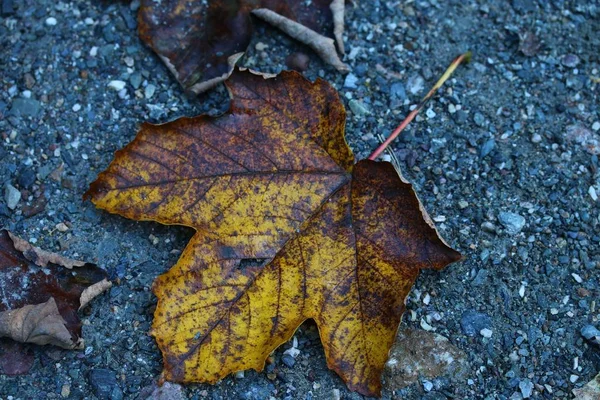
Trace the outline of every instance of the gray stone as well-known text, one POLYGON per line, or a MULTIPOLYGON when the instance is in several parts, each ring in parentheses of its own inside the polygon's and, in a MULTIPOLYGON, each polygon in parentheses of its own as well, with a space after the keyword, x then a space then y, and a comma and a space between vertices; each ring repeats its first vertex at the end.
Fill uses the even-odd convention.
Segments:
POLYGON ((495 145, 495 140, 492 138, 488 140, 481 146, 479 154, 480 158, 483 158, 490 154, 493 149, 494 149, 495 145))
POLYGON ((524 379, 519 382, 519 388, 524 399, 530 398, 532 394, 534 385, 533 384, 529 379, 524 379))
POLYGON ((580 332, 583 337, 587 340, 600 345, 600 330, 598 330, 595 326, 591 325, 587 325, 582 328, 580 332))
POLYGON ((5 186, 5 200, 6 204, 9 209, 14 210, 19 202, 21 198, 21 192, 9 183, 8 182, 5 186))
POLYGON ((131 84, 134 89, 138 89, 140 86, 142 81, 142 77, 140 73, 139 72, 136 72, 132 73, 129 79, 130 84, 131 84))
POLYGON ((358 116, 362 116, 370 114, 370 111, 366 108, 362 102, 352 99, 354 100, 350 100, 349 105, 349 107, 354 114, 358 116))
POLYGON ((504 227, 507 233, 511 235, 516 235, 521 231, 524 226, 526 222, 525 218, 518 214, 510 212, 501 212, 498 216, 498 220, 504 227))
POLYGON ((144 92, 146 100, 147 99, 149 99, 153 97, 157 87, 152 84, 148 84, 145 88, 144 92))
POLYGON ((461 319, 460 324, 463 331, 467 336, 476 336, 483 329, 492 327, 492 323, 491 319, 489 315, 485 313, 481 313, 473 310, 468 310, 463 313, 461 319))
POLYGON ((25 98, 18 98, 13 100, 11 109, 9 114, 20 117, 21 116, 28 116, 33 117, 37 116, 40 111, 41 107, 41 103, 37 100, 25 98))
POLYGON ((417 74, 410 76, 406 84, 406 88, 412 95, 417 94, 423 90, 424 86, 424 78, 421 76, 417 74))
POLYGON ((356 89, 357 87, 356 82, 357 84, 358 78, 353 74, 351 73, 347 75, 344 82, 344 87, 352 89, 356 89))
POLYGON ((396 82, 391 85, 390 89, 390 93, 391 97, 403 101, 407 98, 405 86, 400 82, 396 82))
POLYGON ((286 366, 291 368, 295 365, 296 361, 295 360, 292 356, 288 354, 284 354, 281 359, 281 360, 286 366))
POLYGON ((89 382, 93 392, 99 400, 119 400, 123 398, 122 392, 118 384, 116 376, 112 370, 98 368, 91 370, 89 377, 89 382))
POLYGON ((386 390, 392 392, 410 385, 422 379, 424 384, 429 380, 444 376, 453 381, 458 382, 464 380, 469 371, 467 357, 465 353, 450 343, 447 338, 440 335, 422 330, 403 329, 398 332, 396 340, 390 352, 390 356, 384 370, 386 390))
POLYGON ((183 400, 188 399, 181 385, 169 382, 165 382, 162 386, 156 387, 151 394, 151 395, 146 398, 146 400, 183 400))

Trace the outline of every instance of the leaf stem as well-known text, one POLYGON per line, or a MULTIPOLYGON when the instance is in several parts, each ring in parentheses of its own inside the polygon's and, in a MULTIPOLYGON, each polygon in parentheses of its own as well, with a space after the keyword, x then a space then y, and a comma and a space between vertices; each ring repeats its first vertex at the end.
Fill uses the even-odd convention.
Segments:
POLYGON ((430 99, 452 74, 462 61, 469 62, 471 57, 471 52, 469 51, 455 58, 445 72, 427 94, 423 98, 416 108, 409 113, 408 115, 390 135, 368 158, 370 160, 375 160, 415 117, 424 107, 430 99))

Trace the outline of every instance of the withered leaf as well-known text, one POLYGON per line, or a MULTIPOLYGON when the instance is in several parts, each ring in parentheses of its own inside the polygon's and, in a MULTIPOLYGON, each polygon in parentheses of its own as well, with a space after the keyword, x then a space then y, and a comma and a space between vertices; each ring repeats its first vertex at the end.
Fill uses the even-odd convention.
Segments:
POLYGON ((231 74, 238 59, 242 56, 250 42, 253 30, 252 26, 251 13, 282 30, 289 35, 311 47, 327 62, 342 71, 347 71, 347 66, 337 56, 334 40, 327 37, 333 34, 338 42, 338 48, 343 52, 342 36, 343 26, 344 2, 339 0, 314 0, 310 2, 286 0, 163 0, 159 2, 152 0, 142 0, 138 16, 140 38, 158 54, 185 89, 198 93, 206 90, 224 80, 231 74))
POLYGON ((94 297, 112 285, 106 278, 106 273, 95 265, 68 259, 55 254, 41 250, 5 230, 0 230, 0 337, 7 337, 20 342, 34 343, 40 345, 51 344, 69 349, 80 348, 84 345, 81 336, 81 322, 76 312, 94 297))
POLYGON ((235 371, 249 369, 261 370, 269 354, 292 336, 302 321, 311 318, 318 324, 329 367, 337 372, 351 389, 367 395, 378 395, 381 388, 380 377, 404 309, 404 300, 421 268, 440 268, 461 257, 438 237, 410 185, 404 182, 390 163, 365 160, 353 165, 353 156, 344 139, 345 111, 334 89, 321 79, 312 84, 296 72, 287 72, 269 80, 248 72, 235 72, 226 83, 232 96, 230 111, 219 117, 184 118, 162 125, 144 124, 133 142, 116 153, 113 163, 94 181, 86 195, 99 207, 129 218, 192 227, 197 231, 175 266, 156 280, 153 289, 158 299, 152 331, 164 356, 164 378, 179 382, 214 382, 235 371))

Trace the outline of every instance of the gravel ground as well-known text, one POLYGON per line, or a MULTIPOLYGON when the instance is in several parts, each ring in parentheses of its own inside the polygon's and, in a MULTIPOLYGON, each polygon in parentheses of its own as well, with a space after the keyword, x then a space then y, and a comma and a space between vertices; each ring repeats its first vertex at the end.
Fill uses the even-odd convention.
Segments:
MULTIPOLYGON (((597 155, 600 151, 600 3, 596 1, 541 0, 439 1, 369 1, 347 7, 346 49, 352 73, 345 77, 319 61, 311 51, 258 21, 254 40, 241 64, 271 73, 283 69, 287 55, 302 51, 312 58, 306 77, 323 77, 337 87, 349 109, 347 137, 358 158, 364 158, 377 144, 376 134, 388 135, 458 53, 473 50, 473 63, 459 70, 426 111, 392 147, 405 174, 414 185, 444 237, 466 257, 443 271, 422 273, 411 293, 402 326, 434 331, 466 353, 467 377, 442 376, 401 389, 385 383, 384 399, 471 399, 572 398, 571 390, 582 386, 600 371, 600 350, 579 333, 586 324, 599 328, 600 180, 597 155)), ((149 397, 161 368, 161 356, 148 331, 156 301, 149 289, 154 278, 172 267, 192 233, 189 229, 134 222, 97 210, 81 196, 98 172, 108 166, 114 151, 131 141, 142 121, 165 122, 176 117, 223 110, 228 103, 223 88, 195 98, 186 96, 156 56, 141 44, 136 34, 136 5, 116 2, 2 0, 0 23, 0 224, 43 248, 100 264, 118 284, 83 310, 85 351, 65 351, 49 347, 33 347, 36 360, 28 375, 10 377, 0 374, 0 399, 91 398, 112 399, 149 397), (113 79, 126 82, 121 91, 107 87, 113 79)), ((300 356, 289 360, 279 348, 265 373, 249 372, 225 379, 217 385, 166 386, 162 398, 217 399, 361 399, 327 369, 315 325, 307 322, 297 333, 300 356)))

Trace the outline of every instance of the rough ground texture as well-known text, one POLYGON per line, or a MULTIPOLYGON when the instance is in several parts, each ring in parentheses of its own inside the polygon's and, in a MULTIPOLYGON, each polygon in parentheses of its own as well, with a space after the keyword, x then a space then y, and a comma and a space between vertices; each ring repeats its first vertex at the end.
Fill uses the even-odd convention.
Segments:
MULTIPOLYGON (((458 53, 472 49, 474 62, 460 69, 428 109, 392 147, 403 169, 437 222, 442 235, 467 257, 444 271, 423 274, 413 288, 403 326, 436 331, 468 355, 466 379, 435 378, 401 389, 385 383, 384 398, 426 399, 467 398, 484 399, 567 398, 600 371, 600 350, 579 333, 586 324, 599 327, 600 191, 597 156, 600 131, 600 59, 600 5, 595 1, 373 1, 362 1, 347 7, 346 58, 353 72, 345 77, 323 64, 305 48, 257 21, 257 30, 243 65, 272 73, 283 69, 287 55, 300 50, 311 58, 306 77, 322 77, 336 85, 349 109, 347 139, 359 158, 364 158, 377 144, 376 134, 388 134, 458 53)), ((179 116, 218 111, 226 107, 226 94, 222 88, 197 98, 187 97, 167 70, 136 36, 136 4, 75 1, 69 2, 1 0, 0 31, 0 225, 46 249, 100 264, 118 284, 83 310, 85 351, 65 351, 49 347, 33 347, 35 360, 29 374, 17 377, 0 375, 0 397, 17 399, 80 398, 119 399, 123 398, 256 399, 359 399, 326 367, 315 326, 307 323, 296 334, 300 353, 294 358, 278 350, 264 373, 249 372, 225 379, 216 385, 166 386, 158 391, 154 385, 161 370, 160 352, 147 334, 156 302, 148 289, 155 277, 171 267, 192 234, 188 229, 135 222, 101 212, 80 198, 90 182, 109 164, 115 150, 132 140, 141 121, 164 122, 179 116)))

